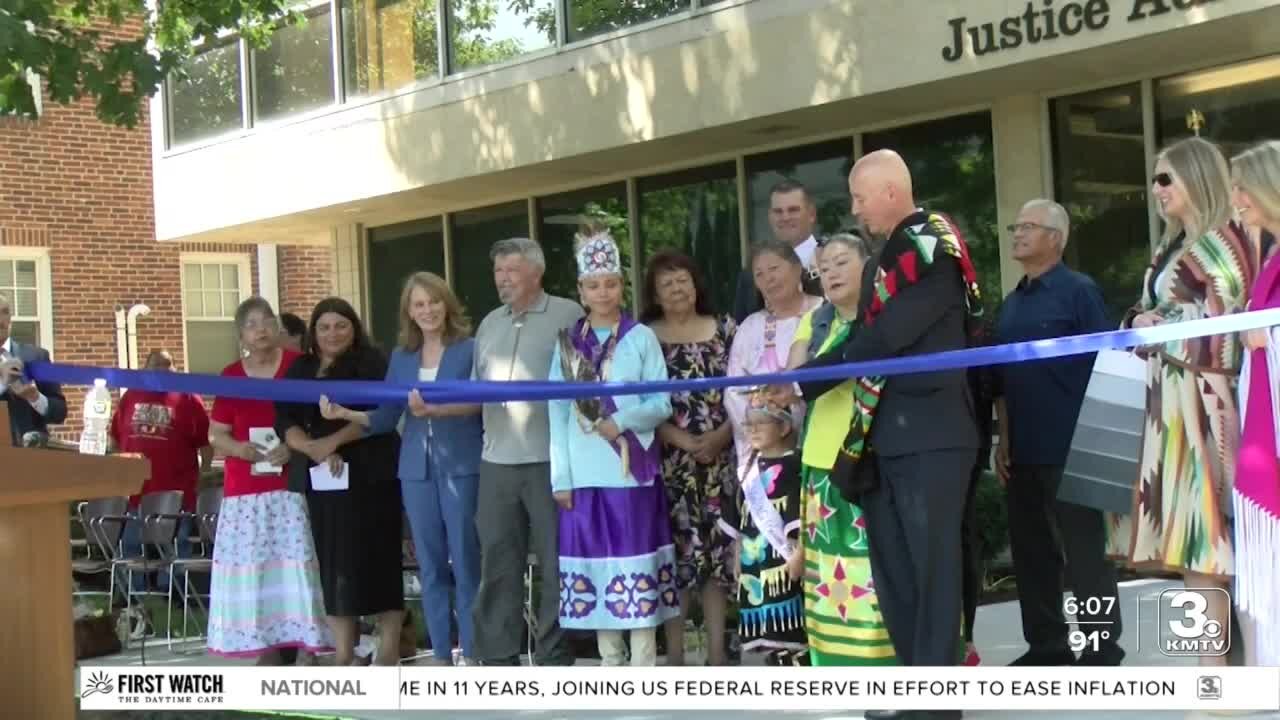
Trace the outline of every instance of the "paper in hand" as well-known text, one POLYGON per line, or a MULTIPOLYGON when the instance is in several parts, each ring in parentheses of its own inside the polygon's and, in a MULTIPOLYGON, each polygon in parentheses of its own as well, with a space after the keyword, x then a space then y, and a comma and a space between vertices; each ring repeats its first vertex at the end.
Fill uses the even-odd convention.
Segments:
MULTIPOLYGON (((251 427, 249 431, 249 442, 257 447, 265 454, 270 452, 280 445, 281 441, 273 427, 251 427)), ((281 473, 283 468, 265 460, 254 463, 251 471, 253 475, 275 475, 281 473)))
POLYGON ((336 476, 330 472, 329 463, 322 463, 311 468, 310 473, 312 490, 319 492, 324 491, 341 491, 349 488, 349 467, 348 463, 343 463, 340 473, 336 476))

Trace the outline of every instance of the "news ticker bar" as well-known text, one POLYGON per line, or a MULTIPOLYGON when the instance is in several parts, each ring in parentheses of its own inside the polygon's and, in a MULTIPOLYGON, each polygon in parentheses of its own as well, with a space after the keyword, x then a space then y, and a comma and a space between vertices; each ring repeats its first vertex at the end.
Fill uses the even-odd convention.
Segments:
POLYGON ((83 665, 80 669, 80 708, 87 710, 133 709, 346 711, 361 710, 741 710, 745 711, 898 709, 1023 710, 1280 710, 1280 668, 1221 667, 1017 668, 1004 667, 890 668, 653 667, 649 668, 554 667, 377 668, 211 667, 157 668, 83 665))

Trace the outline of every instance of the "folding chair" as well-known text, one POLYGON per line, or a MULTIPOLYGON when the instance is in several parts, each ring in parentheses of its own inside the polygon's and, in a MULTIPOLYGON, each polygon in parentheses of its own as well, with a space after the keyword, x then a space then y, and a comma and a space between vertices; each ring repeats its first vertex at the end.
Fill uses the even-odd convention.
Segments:
MULTIPOLYGON (((197 589, 190 581, 190 573, 212 575, 212 555, 216 538, 218 518, 224 495, 223 487, 209 487, 199 493, 194 513, 182 513, 183 517, 190 518, 197 532, 199 548, 190 558, 175 557, 169 564, 169 576, 167 606, 167 614, 171 617, 176 576, 180 573, 183 583, 181 592, 183 605, 182 639, 186 641, 191 639, 187 633, 190 610, 190 599, 194 598, 207 621, 209 614, 208 608, 197 589)), ((170 632, 167 645, 172 652, 173 640, 170 632)))
MULTIPOLYGON (((85 538, 79 542, 73 539, 71 545, 73 553, 83 547, 84 557, 72 557, 72 575, 99 575, 103 573, 111 573, 114 561, 119 557, 124 522, 110 518, 122 517, 127 508, 128 496, 95 499, 78 503, 73 520, 81 525, 85 538)), ((107 591, 89 590, 74 590, 73 597, 106 595, 108 614, 114 602, 114 584, 109 579, 107 591)))
MULTIPOLYGON (((165 573, 177 555, 177 530, 182 517, 183 492, 174 490, 144 494, 141 498, 136 516, 121 516, 109 519, 119 520, 127 526, 132 523, 141 523, 140 539, 141 555, 134 557, 119 557, 112 563, 112 582, 114 586, 117 569, 124 569, 125 618, 133 618, 132 600, 135 596, 146 597, 165 597, 169 594, 149 589, 138 591, 133 590, 133 576, 135 572, 144 574, 144 588, 149 588, 150 572, 165 573), (148 548, 155 550, 157 558, 149 558, 147 554, 148 548)), ((148 637, 144 623, 137 632, 126 633, 126 640, 148 637)), ((171 619, 171 611, 166 619, 166 637, 171 636, 169 624, 171 619)))

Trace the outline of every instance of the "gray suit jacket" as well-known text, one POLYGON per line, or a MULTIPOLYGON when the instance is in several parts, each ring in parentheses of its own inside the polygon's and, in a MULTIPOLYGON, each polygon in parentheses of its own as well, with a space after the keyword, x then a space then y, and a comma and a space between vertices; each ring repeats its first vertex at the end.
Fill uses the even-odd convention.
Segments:
MULTIPOLYGON (((18 446, 24 433, 35 431, 48 433, 48 427, 65 421, 67 413, 66 401, 59 383, 37 382, 37 387, 48 400, 48 410, 47 415, 42 416, 26 401, 6 391, 0 400, 8 404, 11 437, 14 444, 18 446)), ((26 364, 37 362, 49 362, 50 358, 49 353, 40 347, 21 343, 11 339, 12 352, 26 364)))

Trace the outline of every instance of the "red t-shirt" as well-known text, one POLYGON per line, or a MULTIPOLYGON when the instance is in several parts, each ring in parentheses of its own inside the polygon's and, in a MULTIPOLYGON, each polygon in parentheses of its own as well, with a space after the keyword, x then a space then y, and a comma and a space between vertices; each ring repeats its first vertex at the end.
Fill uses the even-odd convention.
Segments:
MULTIPOLYGON (((212 408, 212 421, 231 426, 231 434, 236 441, 248 442, 250 427, 275 427, 275 405, 269 401, 227 397, 217 397, 212 408)), ((246 495, 286 489, 287 483, 284 473, 268 475, 252 475, 252 463, 239 458, 229 457, 225 459, 224 496, 246 495)), ((301 354, 285 349, 275 379, 283 378, 286 372, 301 354)), ((222 377, 248 378, 241 361, 237 361, 223 369, 222 377)))
MULTIPOLYGON (((208 446, 209 418, 199 397, 182 393, 167 393, 144 390, 131 390, 126 393, 112 419, 110 430, 111 437, 121 452, 143 454, 150 462, 150 475, 143 485, 142 493, 173 490, 184 492, 183 507, 191 512, 195 508, 199 474, 199 450, 208 446)), ((130 500, 130 507, 137 506, 140 496, 135 494, 130 500)))

